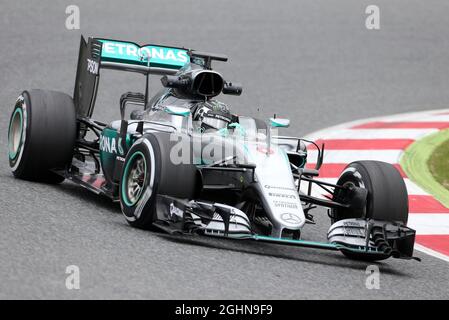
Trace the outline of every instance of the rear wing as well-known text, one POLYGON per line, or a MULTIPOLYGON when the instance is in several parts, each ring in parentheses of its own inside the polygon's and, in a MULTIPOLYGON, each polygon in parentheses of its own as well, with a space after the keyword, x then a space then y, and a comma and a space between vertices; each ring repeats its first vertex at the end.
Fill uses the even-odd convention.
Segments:
POLYGON ((136 43, 116 40, 89 37, 87 43, 82 35, 81 39, 74 92, 74 102, 78 117, 86 118, 90 118, 93 112, 96 98, 100 73, 100 69, 112 69, 124 71, 138 72, 147 76, 150 74, 169 75, 173 74, 185 65, 191 61, 186 48, 170 47, 150 44, 141 46, 136 43))
POLYGON ((100 42, 92 38, 89 38, 87 43, 82 35, 81 37, 75 85, 73 97, 77 115, 81 117, 91 117, 95 102, 99 78, 99 68, 101 61, 101 57, 102 47, 100 42))
POLYGON ((177 70, 181 68, 190 61, 187 50, 183 48, 171 47, 150 44, 142 46, 132 42, 121 41, 96 38, 102 44, 101 63, 101 67, 106 68, 140 72, 146 74, 174 74, 177 70))

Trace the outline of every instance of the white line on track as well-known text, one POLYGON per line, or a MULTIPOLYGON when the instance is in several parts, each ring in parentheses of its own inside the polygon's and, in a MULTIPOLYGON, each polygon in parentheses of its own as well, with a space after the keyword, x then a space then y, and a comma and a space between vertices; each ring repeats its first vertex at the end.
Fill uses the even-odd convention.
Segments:
POLYGON ((437 213, 438 214, 420 213, 414 213, 409 215, 409 220, 407 225, 416 230, 417 235, 440 235, 449 234, 449 214, 437 213))
MULTIPOLYGON (((407 113, 399 114, 388 116, 375 117, 363 119, 356 120, 330 127, 310 133, 304 137, 305 139, 314 140, 324 137, 327 137, 334 132, 338 130, 346 129, 351 127, 369 122, 380 121, 408 121, 408 119, 431 116, 437 116, 443 113, 449 113, 449 109, 434 109, 436 110, 423 111, 407 113)), ((395 130, 400 130, 399 128, 395 130)), ((351 138, 354 139, 354 137, 351 138)))
POLYGON ((440 131, 437 129, 430 128, 432 129, 425 128, 427 129, 341 129, 333 131, 330 131, 327 133, 321 131, 319 135, 312 135, 314 140, 319 138, 332 139, 411 139, 415 140, 421 138, 425 136, 440 131))
MULTIPOLYGON (((375 160, 387 162, 392 163, 398 163, 403 150, 326 150, 324 154, 324 163, 348 163, 359 160, 375 160)), ((308 158, 313 159, 317 158, 317 150, 313 150, 308 153, 308 158)))
POLYGON ((429 195, 429 194, 417 185, 414 182, 407 178, 404 178, 404 181, 406 185, 407 189, 408 195, 429 195))
POLYGON ((441 115, 442 114, 438 115, 415 115, 414 116, 402 119, 392 119, 388 118, 383 120, 385 122, 395 122, 399 121, 404 122, 404 121, 409 122, 449 122, 449 114, 441 115))
POLYGON ((449 262, 449 256, 447 256, 438 252, 423 246, 419 244, 415 244, 414 249, 427 254, 434 257, 438 258, 447 262, 449 262))

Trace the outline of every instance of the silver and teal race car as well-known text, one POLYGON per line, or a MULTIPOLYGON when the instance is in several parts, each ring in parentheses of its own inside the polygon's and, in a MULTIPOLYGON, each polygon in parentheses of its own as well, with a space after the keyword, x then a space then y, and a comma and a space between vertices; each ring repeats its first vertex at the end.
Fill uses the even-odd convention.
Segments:
POLYGON ((278 129, 289 127, 289 120, 276 117, 264 120, 233 113, 226 104, 216 99, 219 94, 241 95, 243 87, 224 79, 222 75, 212 69, 212 61, 227 61, 227 56, 158 45, 139 45, 131 42, 92 38, 86 41, 82 36, 73 98, 65 93, 42 90, 24 90, 15 103, 9 126, 9 163, 15 178, 59 184, 66 179, 119 203, 125 218, 133 227, 163 231, 172 234, 201 235, 342 251, 350 259, 379 260, 390 257, 412 259, 416 232, 406 226, 408 218, 408 199, 405 184, 399 173, 392 165, 377 161, 357 161, 348 165, 335 185, 317 179, 324 155, 324 146, 296 137, 278 135, 278 129), (92 119, 101 71, 107 69, 140 73, 146 78, 145 92, 126 92, 121 96, 119 105, 121 118, 108 124, 92 119), (317 205, 328 208, 330 227, 326 243, 308 241, 301 238, 301 229, 315 223, 311 212, 317 205), (150 98, 149 78, 152 74, 161 76, 162 90, 150 98), (309 148, 316 149, 317 159, 308 159, 309 148), (323 196, 312 193, 312 185, 323 189, 323 196), (317 164, 311 169, 307 162, 317 164))

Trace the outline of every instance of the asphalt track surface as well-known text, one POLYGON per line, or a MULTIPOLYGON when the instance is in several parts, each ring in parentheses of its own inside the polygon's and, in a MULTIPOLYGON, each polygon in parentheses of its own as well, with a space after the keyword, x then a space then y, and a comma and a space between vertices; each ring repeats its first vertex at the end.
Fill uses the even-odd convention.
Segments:
MULTIPOLYGON (((350 261, 339 253, 255 243, 199 238, 176 238, 130 228, 122 217, 118 206, 68 182, 55 186, 20 181, 13 178, 9 170, 6 152, 8 123, 14 101, 22 89, 45 88, 72 93, 80 34, 188 47, 229 54, 230 63, 215 65, 227 78, 245 84, 242 97, 224 97, 238 113, 254 115, 264 118, 276 113, 292 119, 291 134, 300 135, 345 121, 400 112, 449 107, 449 1, 375 1, 381 7, 381 31, 369 31, 364 27, 365 9, 372 1, 230 1, 11 1, 0 0, 0 133, 0 149, 4 150, 0 165, 0 298, 51 298, 210 299, 215 298, 238 299, 288 299, 393 298, 406 299, 449 298, 449 270, 447 262, 416 252, 423 262, 388 260, 377 264, 380 271, 380 290, 368 290, 365 285, 367 263, 350 261), (65 29, 65 7, 76 3, 81 9, 81 31, 65 29), (80 266, 81 290, 67 290, 65 286, 65 267, 72 264, 80 266)), ((95 117, 107 121, 119 118, 119 96, 127 90, 144 90, 142 76, 106 71, 102 75, 95 117)), ((323 209, 315 214, 318 225, 304 229, 304 239, 323 240, 330 223, 323 209)), ((154 89, 159 85, 157 77, 151 84, 154 89)))

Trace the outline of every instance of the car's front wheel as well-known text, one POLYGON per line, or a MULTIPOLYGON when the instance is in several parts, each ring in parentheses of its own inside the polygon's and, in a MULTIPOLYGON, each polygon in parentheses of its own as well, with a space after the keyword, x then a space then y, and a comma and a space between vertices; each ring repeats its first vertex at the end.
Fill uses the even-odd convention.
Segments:
POLYGON ((119 192, 121 208, 124 215, 127 221, 131 226, 144 229, 149 229, 157 218, 156 208, 157 196, 159 194, 171 196, 184 199, 192 199, 197 189, 197 174, 195 166, 190 163, 185 163, 175 164, 170 157, 170 151, 174 143, 166 133, 148 133, 136 141, 130 149, 125 159, 119 185, 119 192))
MULTIPOLYGON (((331 215, 333 223, 343 219, 356 218, 370 219, 383 221, 394 222, 406 225, 408 218, 408 196, 406 187, 403 179, 397 169, 391 164, 379 161, 355 161, 348 165, 339 177, 337 184, 341 186, 353 186, 366 189, 367 193, 366 205, 358 210, 337 208, 332 210, 331 215)), ((346 256, 360 260, 381 260, 390 257, 384 254, 367 254, 349 251, 342 251, 346 256)), ((341 202, 345 192, 337 188, 333 197, 334 201, 341 202)))

